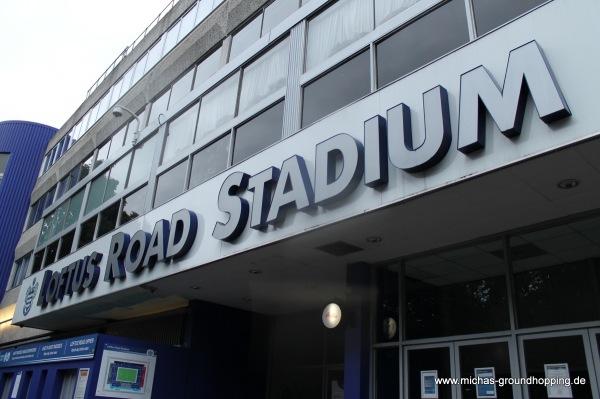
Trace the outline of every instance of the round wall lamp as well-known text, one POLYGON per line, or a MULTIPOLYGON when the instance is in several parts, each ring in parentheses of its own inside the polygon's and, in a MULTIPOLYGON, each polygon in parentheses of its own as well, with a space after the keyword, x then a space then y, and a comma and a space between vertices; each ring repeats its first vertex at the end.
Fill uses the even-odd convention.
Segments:
POLYGON ((338 326, 341 320, 342 314, 341 309, 339 305, 335 303, 329 303, 324 309, 322 315, 322 319, 324 326, 331 329, 338 326))

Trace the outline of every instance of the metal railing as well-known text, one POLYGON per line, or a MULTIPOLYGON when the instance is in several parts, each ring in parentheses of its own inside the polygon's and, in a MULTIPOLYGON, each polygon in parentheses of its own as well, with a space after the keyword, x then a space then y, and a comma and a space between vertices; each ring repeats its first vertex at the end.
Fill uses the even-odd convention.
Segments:
POLYGON ((158 15, 144 30, 133 42, 133 43, 125 48, 102 74, 90 88, 87 92, 86 99, 92 93, 123 59, 127 57, 133 50, 144 38, 147 34, 161 19, 165 15, 170 11, 179 0, 170 0, 166 7, 161 11, 158 15))

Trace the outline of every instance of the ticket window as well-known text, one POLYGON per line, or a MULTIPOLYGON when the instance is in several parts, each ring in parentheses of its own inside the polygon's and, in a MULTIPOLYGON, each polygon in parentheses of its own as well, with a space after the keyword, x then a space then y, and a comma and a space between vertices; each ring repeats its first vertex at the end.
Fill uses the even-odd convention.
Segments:
POLYGON ((13 373, 4 373, 2 377, 2 399, 8 399, 9 397, 14 377, 13 373))
POLYGON ((62 386, 59 398, 62 399, 72 399, 74 395, 75 388, 77 380, 77 375, 78 369, 67 369, 69 370, 64 370, 60 372, 62 379, 62 386))

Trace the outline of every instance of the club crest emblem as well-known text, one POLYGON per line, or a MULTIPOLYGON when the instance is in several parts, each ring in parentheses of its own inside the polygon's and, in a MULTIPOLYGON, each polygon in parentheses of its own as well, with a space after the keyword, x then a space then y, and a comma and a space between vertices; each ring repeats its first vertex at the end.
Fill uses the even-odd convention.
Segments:
POLYGON ((26 292, 24 304, 23 309, 23 315, 27 317, 27 315, 31 309, 34 300, 39 286, 39 284, 36 280, 36 278, 34 278, 31 284, 27 290, 26 292))

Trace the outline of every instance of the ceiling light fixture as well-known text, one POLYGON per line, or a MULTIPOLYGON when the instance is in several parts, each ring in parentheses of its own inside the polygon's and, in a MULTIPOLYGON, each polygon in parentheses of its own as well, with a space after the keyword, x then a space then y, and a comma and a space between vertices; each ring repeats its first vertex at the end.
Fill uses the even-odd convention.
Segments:
POLYGON ((570 179, 565 179, 560 181, 557 183, 557 187, 561 189, 571 189, 576 187, 580 184, 580 180, 572 178, 568 178, 570 179))
POLYGON ((378 236, 368 236, 367 238, 366 236, 366 241, 370 243, 378 243, 382 241, 383 240, 382 237, 378 236))

